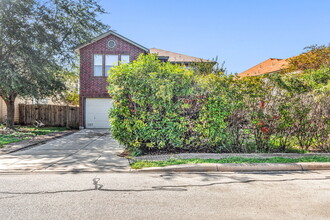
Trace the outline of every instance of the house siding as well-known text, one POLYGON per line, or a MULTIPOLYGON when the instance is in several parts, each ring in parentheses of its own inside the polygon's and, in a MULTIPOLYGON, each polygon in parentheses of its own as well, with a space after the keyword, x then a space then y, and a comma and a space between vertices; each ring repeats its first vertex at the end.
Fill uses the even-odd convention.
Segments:
MULTIPOLYGON (((2 123, 6 120, 7 114, 7 109, 5 101, 0 97, 0 123, 2 123)), ((26 100, 20 98, 16 98, 15 101, 14 105, 15 105, 14 119, 14 123, 18 123, 19 121, 19 106, 17 106, 21 103, 25 103, 28 101, 24 101, 26 100)))
POLYGON ((119 55, 119 62, 120 60, 120 55, 130 55, 130 61, 136 60, 141 53, 145 53, 144 50, 114 35, 111 34, 103 38, 80 49, 80 93, 80 126, 85 128, 84 120, 85 102, 86 98, 111 98, 107 91, 107 76, 93 76, 93 58, 94 54, 111 55, 119 55), (116 48, 108 48, 108 40, 116 40, 116 48))

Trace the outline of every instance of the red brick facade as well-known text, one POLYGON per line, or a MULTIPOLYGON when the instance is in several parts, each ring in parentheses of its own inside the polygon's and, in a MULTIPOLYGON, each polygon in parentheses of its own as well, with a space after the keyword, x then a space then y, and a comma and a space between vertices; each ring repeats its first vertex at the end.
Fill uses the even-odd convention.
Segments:
POLYGON ((93 62, 94 54, 111 55, 119 55, 119 62, 120 60, 120 55, 130 55, 130 61, 134 60, 142 53, 146 53, 146 51, 127 41, 123 39, 112 34, 109 35, 86 46, 79 49, 80 57, 80 126, 84 128, 84 119, 85 99, 88 98, 110 98, 110 97, 107 91, 107 76, 94 76, 93 69, 93 62), (113 40, 116 42, 116 46, 113 48, 109 48, 108 44, 109 40, 113 40))

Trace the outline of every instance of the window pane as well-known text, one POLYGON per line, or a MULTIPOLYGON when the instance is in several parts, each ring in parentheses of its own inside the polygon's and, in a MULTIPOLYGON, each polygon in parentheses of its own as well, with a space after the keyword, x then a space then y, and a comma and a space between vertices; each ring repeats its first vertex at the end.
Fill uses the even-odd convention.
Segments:
POLYGON ((93 69, 94 73, 94 76, 100 76, 104 75, 101 73, 103 72, 102 69, 103 64, 102 57, 104 56, 100 55, 94 55, 94 65, 93 69))
POLYGON ((105 75, 108 76, 109 72, 109 71, 112 66, 108 65, 106 65, 105 68, 105 75))
POLYGON ((112 66, 114 66, 118 65, 118 55, 106 55, 105 60, 105 75, 107 76, 109 71, 112 66))
POLYGON ((102 65, 102 55, 94 55, 94 65, 102 65))
POLYGON ((106 55, 106 60, 105 64, 108 66, 111 66, 118 65, 118 55, 106 55))
POLYGON ((121 63, 126 64, 124 63, 129 63, 130 61, 130 56, 128 55, 121 55, 121 63))
POLYGON ((102 65, 94 65, 94 76, 102 76, 102 65))

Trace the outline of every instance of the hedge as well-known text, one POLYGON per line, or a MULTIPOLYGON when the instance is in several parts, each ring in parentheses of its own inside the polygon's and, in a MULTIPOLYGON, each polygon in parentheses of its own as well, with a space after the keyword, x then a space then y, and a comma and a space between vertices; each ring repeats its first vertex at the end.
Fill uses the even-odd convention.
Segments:
POLYGON ((110 110, 111 129, 113 137, 135 154, 152 153, 185 152, 269 152, 306 151, 312 148, 325 151, 329 149, 328 139, 330 122, 329 111, 329 67, 323 67, 318 70, 304 72, 300 74, 295 74, 263 76, 239 79, 233 75, 227 75, 220 71, 212 71, 202 74, 197 69, 198 65, 191 68, 159 61, 156 55, 140 55, 138 59, 128 64, 122 64, 111 69, 108 80, 109 84, 109 93, 114 100, 114 108, 110 110))

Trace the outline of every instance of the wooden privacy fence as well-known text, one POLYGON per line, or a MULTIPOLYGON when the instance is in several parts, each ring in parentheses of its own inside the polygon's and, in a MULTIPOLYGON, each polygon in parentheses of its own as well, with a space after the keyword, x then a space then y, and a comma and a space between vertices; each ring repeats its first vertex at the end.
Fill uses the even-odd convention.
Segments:
POLYGON ((66 106, 58 105, 35 105, 19 104, 19 123, 22 125, 30 125, 34 124, 36 120, 40 121, 47 126, 52 126, 72 128, 79 128, 79 107, 66 106))

